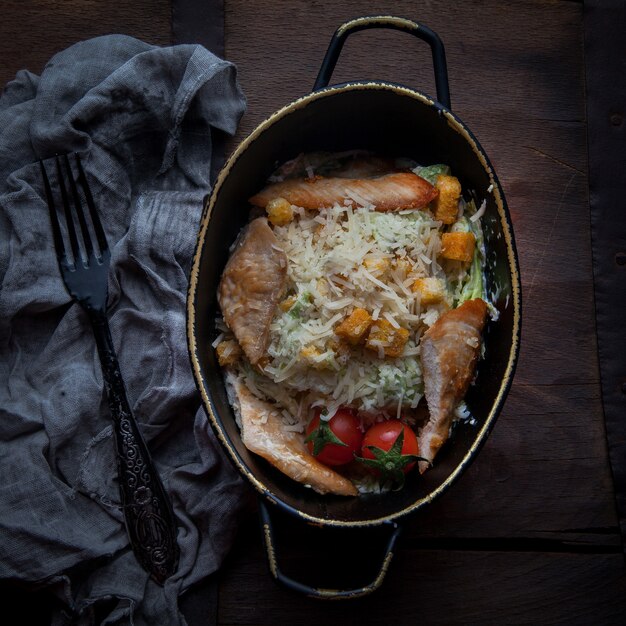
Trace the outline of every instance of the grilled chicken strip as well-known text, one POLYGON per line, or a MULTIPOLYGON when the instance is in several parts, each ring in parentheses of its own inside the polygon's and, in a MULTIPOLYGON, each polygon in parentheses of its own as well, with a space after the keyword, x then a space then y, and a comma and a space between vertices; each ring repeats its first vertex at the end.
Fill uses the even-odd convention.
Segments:
POLYGON ((246 227, 224 270, 218 290, 218 301, 226 324, 233 332, 251 364, 256 365, 265 354, 269 337, 269 328, 277 303, 281 296, 285 284, 287 269, 287 259, 266 219, 261 217, 254 220, 246 227))
POLYGON ((422 209, 438 196, 438 190, 424 179, 410 172, 399 172, 373 178, 362 178, 319 177, 308 179, 290 179, 269 185, 249 200, 253 205, 265 208, 272 199, 282 197, 292 204, 307 209, 331 208, 335 203, 342 204, 349 200, 352 206, 358 206, 355 197, 375 206, 377 211, 391 211, 407 209, 422 209))
MULTIPOLYGON (((421 344, 421 355, 426 399, 430 415, 418 438, 420 456, 432 462, 439 449, 447 440, 455 408, 464 396, 473 376, 481 345, 481 334, 487 317, 487 305, 482 299, 475 299, 466 302, 457 308, 446 312, 424 333, 421 344)), ((421 461, 418 466, 422 474, 428 467, 428 463, 421 461)))
POLYGON ((240 379, 230 376, 229 381, 233 386, 238 402, 242 426, 242 441, 250 451, 259 455, 293 480, 310 486, 316 491, 322 494, 330 493, 345 496, 358 496, 358 491, 350 481, 316 460, 307 450, 302 434, 285 430, 284 425, 275 408, 270 404, 255 397, 240 379))

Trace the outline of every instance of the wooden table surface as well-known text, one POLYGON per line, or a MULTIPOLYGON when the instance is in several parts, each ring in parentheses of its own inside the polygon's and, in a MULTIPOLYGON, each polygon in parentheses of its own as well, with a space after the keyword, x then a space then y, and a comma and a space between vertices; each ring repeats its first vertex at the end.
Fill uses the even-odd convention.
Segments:
MULTIPOLYGON (((423 22, 439 33, 446 47, 453 110, 469 125, 491 158, 503 186, 511 212, 520 261, 523 290, 523 327, 520 358, 512 389, 493 432, 477 459, 446 495, 409 520, 382 589, 357 601, 324 603, 299 596, 277 586, 269 574, 254 510, 242 523, 235 546, 218 575, 217 614, 206 618, 222 625, 300 624, 531 623, 617 624, 626 621, 624 562, 604 427, 595 328, 588 191, 582 3, 564 0, 397 2, 292 0, 225 0, 225 57, 236 63, 249 106, 238 131, 239 140, 277 108, 310 91, 332 33, 342 21, 360 14, 393 13, 423 22)), ((7 82, 23 67, 38 74, 51 54, 78 40, 109 32, 121 32, 159 44, 170 44, 170 5, 160 0, 112 0, 108 2, 4 0, 0 27, 1 83, 7 82)), ((349 39, 332 81, 372 78, 389 80, 434 93, 430 55, 424 44, 397 32, 366 32, 349 39)), ((323 575, 330 562, 295 541, 296 527, 282 556, 285 570, 323 575)), ((341 538, 325 541, 341 560, 341 538)), ((370 548, 364 540, 361 557, 370 548)))

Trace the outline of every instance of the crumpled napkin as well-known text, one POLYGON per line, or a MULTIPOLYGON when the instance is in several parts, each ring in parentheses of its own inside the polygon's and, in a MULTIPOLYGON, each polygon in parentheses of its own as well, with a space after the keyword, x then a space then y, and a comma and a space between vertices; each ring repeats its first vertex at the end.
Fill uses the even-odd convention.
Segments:
POLYGON ((54 590, 65 606, 54 618, 54 624, 93 624, 95 613, 106 615, 102 624, 186 624, 177 604, 183 590, 218 569, 232 542, 239 512, 249 503, 249 491, 222 452, 210 428, 192 378, 185 335, 186 283, 204 196, 210 190, 210 171, 216 167, 213 146, 234 133, 245 106, 234 66, 195 44, 158 48, 126 36, 111 35, 79 43, 51 58, 40 78, 24 70, 6 88, 0 100, 0 477, 0 578, 44 583, 54 590), (174 506, 181 556, 177 573, 161 589, 138 564, 129 546, 120 507, 111 423, 95 341, 85 313, 68 296, 59 273, 37 159, 79 150, 112 251, 109 285, 109 320, 129 399, 174 506))

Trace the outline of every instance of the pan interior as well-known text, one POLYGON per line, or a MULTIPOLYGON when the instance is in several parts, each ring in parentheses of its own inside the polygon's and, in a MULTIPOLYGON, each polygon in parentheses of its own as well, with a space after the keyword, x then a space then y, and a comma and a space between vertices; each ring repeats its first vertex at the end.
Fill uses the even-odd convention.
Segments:
POLYGON ((222 440, 239 467, 259 489, 302 516, 329 523, 371 524, 415 510, 443 491, 470 461, 487 435, 504 399, 517 349, 519 303, 514 285, 517 280, 512 239, 503 235, 509 223, 503 198, 499 204, 487 190, 494 180, 485 161, 460 126, 428 99, 407 90, 379 84, 357 84, 336 88, 310 96, 283 109, 258 128, 234 153, 218 180, 205 217, 207 227, 198 244, 196 291, 192 295, 196 368, 206 407, 222 440), (355 498, 321 496, 284 476, 259 457, 249 453, 241 441, 214 353, 210 346, 217 334, 214 323, 217 312, 216 291, 231 245, 249 217, 248 198, 261 188, 276 166, 301 153, 319 150, 339 151, 365 148, 383 155, 409 157, 423 164, 446 163, 459 178, 464 189, 473 190, 488 203, 483 220, 488 261, 488 289, 496 294, 495 304, 501 314, 497 323, 489 322, 485 334, 485 359, 479 363, 477 378, 465 399, 478 425, 460 424, 437 457, 435 467, 422 476, 412 471, 403 490, 382 494, 370 494, 355 498))

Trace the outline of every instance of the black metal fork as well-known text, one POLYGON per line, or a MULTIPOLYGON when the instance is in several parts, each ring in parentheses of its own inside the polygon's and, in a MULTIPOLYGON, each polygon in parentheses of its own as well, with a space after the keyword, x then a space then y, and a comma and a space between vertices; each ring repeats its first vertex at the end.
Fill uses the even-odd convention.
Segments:
POLYGON ((71 297, 82 306, 91 321, 101 363, 106 392, 113 421, 117 454, 119 485, 127 532, 137 560, 156 582, 162 584, 175 570, 178 564, 179 550, 176 538, 176 525, 172 507, 131 410, 111 336, 106 313, 108 271, 110 259, 110 251, 79 156, 74 154, 76 174, 67 155, 56 157, 56 171, 60 200, 60 209, 55 200, 44 163, 40 163, 50 216, 55 247, 61 275, 71 297), (66 226, 66 238, 63 237, 62 220, 66 226))

